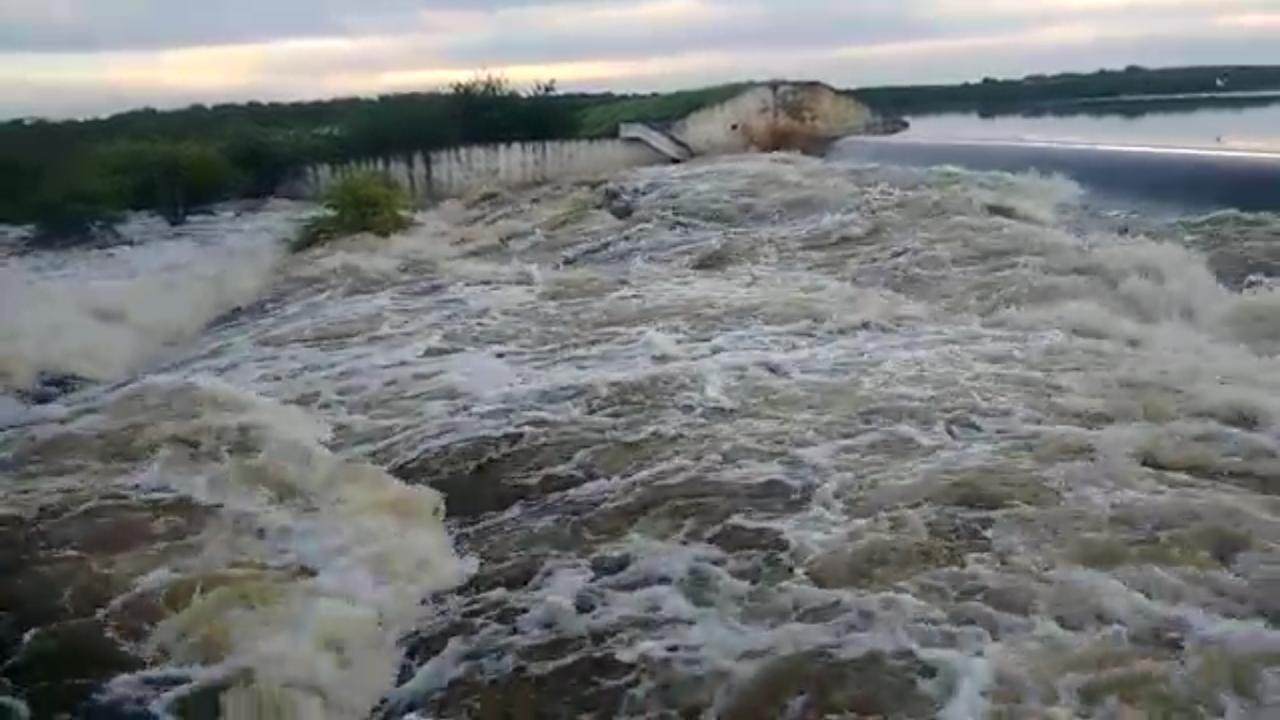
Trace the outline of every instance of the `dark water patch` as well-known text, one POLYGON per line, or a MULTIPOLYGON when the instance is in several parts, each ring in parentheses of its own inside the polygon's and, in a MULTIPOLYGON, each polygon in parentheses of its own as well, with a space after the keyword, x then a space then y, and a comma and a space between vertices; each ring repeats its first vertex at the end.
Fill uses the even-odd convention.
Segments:
POLYGON ((808 565, 806 572, 816 586, 826 588, 884 589, 934 569, 963 566, 967 548, 963 543, 947 538, 910 539, 882 537, 859 541, 846 548, 835 550, 817 558, 808 565))
POLYGON ((488 513, 505 510, 522 501, 562 492, 592 481, 597 476, 590 466, 573 467, 574 459, 600 439, 549 436, 530 431, 475 438, 426 451, 414 458, 394 465, 390 472, 406 481, 428 484, 445 494, 450 517, 475 518, 488 513))
POLYGON ((36 405, 44 405, 54 403, 66 396, 92 385, 94 381, 76 375, 68 374, 41 372, 37 377, 32 387, 18 390, 16 394, 18 398, 29 404, 36 405))
POLYGON ((638 526, 660 535, 675 534, 699 541, 728 519, 740 513, 785 514, 797 512, 806 506, 812 497, 812 488, 805 488, 777 478, 758 481, 738 483, 700 479, 649 483, 634 489, 631 493, 602 506, 582 519, 586 532, 596 539, 620 538, 638 526))
POLYGON ((1280 278, 1280 215, 1267 213, 1251 214, 1232 212, 1220 212, 1205 216, 1178 221, 1168 232, 1177 240, 1206 253, 1210 267, 1223 284, 1235 291, 1249 289, 1259 278, 1280 278))
POLYGON ((480 677, 464 678, 453 682, 424 708, 440 717, 502 718, 511 720, 541 718, 548 719, 593 718, 606 719, 620 716, 627 705, 627 694, 635 686, 637 669, 633 666, 619 661, 612 654, 582 655, 579 648, 573 648, 564 654, 568 659, 554 665, 544 654, 545 670, 530 666, 498 678, 486 679, 480 677))
POLYGON ((788 549, 789 544, 778 530, 766 527, 750 527, 732 523, 726 523, 709 538, 709 543, 729 553, 734 553, 750 551, 782 552, 788 549))
POLYGON ((21 689, 20 696, 36 717, 51 718, 74 713, 107 681, 116 676, 137 670, 144 666, 144 660, 130 652, 111 637, 108 628, 98 620, 84 619, 47 626, 36 631, 27 639, 22 648, 0 671, 5 678, 21 689))
POLYGON ((782 717, 812 720, 838 716, 897 718, 930 718, 936 715, 940 706, 919 686, 937 677, 939 670, 907 651, 891 654, 875 651, 857 658, 845 659, 826 652, 815 652, 780 658, 767 662, 761 670, 734 691, 719 716, 747 720, 771 720, 782 717))

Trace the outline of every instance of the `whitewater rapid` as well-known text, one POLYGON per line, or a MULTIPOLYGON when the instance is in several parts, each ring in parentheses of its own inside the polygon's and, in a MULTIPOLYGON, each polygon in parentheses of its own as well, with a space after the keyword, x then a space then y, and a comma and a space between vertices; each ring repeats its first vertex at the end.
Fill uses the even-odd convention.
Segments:
POLYGON ((1269 717, 1280 711, 1280 297, 1268 282, 1280 218, 1234 212, 1179 220, 1097 212, 1079 187, 1058 177, 875 167, 775 154, 628 171, 607 183, 635 211, 622 221, 603 209, 601 182, 482 194, 422 213, 415 229, 389 240, 362 237, 293 257, 278 249, 308 208, 281 203, 248 215, 211 217, 164 239, 127 248, 5 258, 0 274, 0 379, 10 390, 0 410, 0 546, 0 618, 20 631, 1 644, 0 694, 22 699, 35 716, 125 709, 142 717, 706 717, 1269 717))

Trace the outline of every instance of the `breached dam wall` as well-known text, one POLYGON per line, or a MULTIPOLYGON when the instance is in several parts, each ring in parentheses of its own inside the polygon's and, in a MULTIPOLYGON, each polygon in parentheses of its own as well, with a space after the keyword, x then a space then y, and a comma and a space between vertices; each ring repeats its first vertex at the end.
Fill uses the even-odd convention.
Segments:
POLYGON ((869 108, 856 100, 822 83, 802 82, 777 82, 755 86, 726 101, 698 111, 669 127, 669 134, 680 140, 699 156, 756 151, 798 150, 813 154, 821 153, 833 141, 843 136, 861 134, 882 134, 893 127, 869 108))
POLYGON ((280 191, 287 196, 310 199, 318 197, 337 179, 356 171, 377 170, 404 187, 419 202, 462 195, 485 188, 521 186, 555 180, 571 180, 598 177, 631 167, 666 163, 693 157, 757 151, 797 150, 818 155, 837 139, 849 135, 890 133, 902 128, 854 99, 820 82, 774 82, 752 86, 730 100, 704 108, 672 124, 624 123, 621 131, 625 137, 613 139, 524 142, 459 147, 427 152, 309 167, 280 191))

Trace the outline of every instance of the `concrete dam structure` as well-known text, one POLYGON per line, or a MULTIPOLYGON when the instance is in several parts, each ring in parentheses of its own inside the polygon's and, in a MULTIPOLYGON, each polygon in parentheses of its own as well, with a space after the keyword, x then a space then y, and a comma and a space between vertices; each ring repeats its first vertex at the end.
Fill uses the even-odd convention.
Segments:
POLYGON ((308 167, 282 190, 283 194, 303 198, 319 198, 334 182, 353 172, 378 171, 408 190, 417 201, 424 203, 493 187, 514 187, 556 180, 590 179, 635 166, 685 162, 701 156, 786 150, 820 153, 840 138, 851 135, 885 135, 905 128, 904 121, 880 116, 865 105, 827 85, 814 82, 775 82, 751 86, 729 100, 706 107, 669 124, 622 122, 617 138, 523 142, 469 146, 308 167))

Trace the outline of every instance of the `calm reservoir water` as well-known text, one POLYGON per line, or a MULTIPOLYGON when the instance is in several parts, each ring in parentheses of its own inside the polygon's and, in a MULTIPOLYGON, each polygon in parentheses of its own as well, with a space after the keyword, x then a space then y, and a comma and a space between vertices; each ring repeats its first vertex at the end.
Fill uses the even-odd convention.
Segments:
POLYGON ((1138 116, 1111 115, 1013 116, 982 118, 975 114, 949 114, 911 117, 912 127, 902 137, 925 139, 1042 140, 1071 142, 1204 148, 1280 152, 1280 97, 1273 105, 1245 108, 1203 108, 1188 112, 1150 114, 1138 116))
POLYGON ((850 137, 833 150, 831 157, 846 161, 915 166, 947 165, 987 171, 1034 172, 1064 176, 1081 184, 1089 192, 1091 203, 1116 209, 1141 209, 1143 213, 1175 214, 1187 211, 1237 210, 1274 212, 1280 209, 1280 104, 1243 108, 1212 107, 1183 112, 1136 115, 1141 106, 1133 103, 1129 115, 1085 115, 981 117, 973 113, 915 117, 909 131, 890 137, 850 137))

